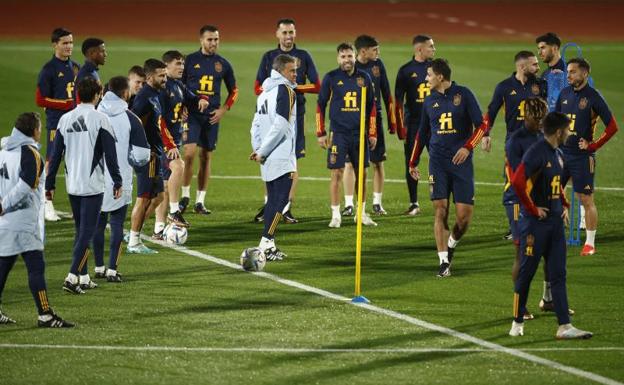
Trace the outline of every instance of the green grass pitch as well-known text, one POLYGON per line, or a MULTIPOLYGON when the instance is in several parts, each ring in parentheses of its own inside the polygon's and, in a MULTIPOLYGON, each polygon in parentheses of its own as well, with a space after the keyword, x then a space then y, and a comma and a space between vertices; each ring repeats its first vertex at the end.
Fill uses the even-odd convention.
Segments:
MULTIPOLYGON (((63 293, 60 287, 69 267, 74 233, 72 220, 47 225, 46 258, 50 302, 60 315, 79 324, 74 330, 38 330, 23 263, 18 261, 6 286, 1 307, 19 323, 0 327, 0 377, 2 384, 59 383, 79 379, 94 383, 129 383, 300 384, 461 383, 465 384, 590 383, 589 379, 481 346, 392 317, 353 306, 157 245, 159 254, 150 256, 122 255, 120 269, 127 281, 119 285, 101 283, 99 288, 79 297, 63 293)), ((364 229, 362 280, 363 293, 376 306, 445 327, 488 341, 624 383, 624 289, 621 284, 624 214, 623 134, 619 133, 598 153, 596 185, 599 225, 596 256, 580 258, 578 247, 568 248, 568 292, 575 325, 596 333, 590 341, 555 342, 556 319, 552 313, 543 314, 536 308, 541 294, 542 272, 536 274, 528 306, 538 317, 526 324, 524 338, 507 337, 512 308, 512 286, 510 274, 513 252, 511 243, 500 239, 507 225, 501 202, 504 122, 500 113, 493 132, 493 153, 475 152, 476 197, 474 222, 457 250, 451 279, 436 279, 437 261, 432 227, 433 219, 426 183, 419 186, 422 214, 414 218, 400 215, 407 207, 401 141, 386 134, 388 154, 384 205, 390 215, 378 219, 379 227, 364 229)), ((249 129, 254 107, 253 83, 261 54, 274 46, 274 42, 246 44, 222 42, 221 54, 233 63, 240 92, 239 100, 222 122, 207 199, 212 215, 202 218, 192 215, 187 248, 237 264, 241 249, 257 244, 262 226, 250 222, 262 202, 262 189, 257 166, 246 159, 250 151, 249 129)), ((290 255, 284 262, 267 264, 266 272, 348 298, 354 293, 355 226, 348 221, 338 230, 326 228, 330 216, 327 180, 325 153, 317 146, 314 134, 315 95, 308 96, 306 120, 307 156, 299 164, 301 176, 314 178, 301 181, 293 211, 302 223, 278 227, 277 244, 290 255)), ((37 72, 52 53, 46 44, 28 41, 0 41, 0 135, 7 136, 18 113, 37 109, 33 101, 37 72)), ((454 80, 473 89, 484 110, 497 82, 511 74, 513 53, 521 49, 534 49, 533 44, 455 44, 437 41, 437 56, 450 59, 454 80)), ((592 76, 620 122, 624 116, 624 76, 621 71, 624 44, 583 43, 583 48, 594 69, 592 76)), ((171 48, 189 53, 199 47, 193 43, 129 41, 109 41, 107 63, 100 72, 105 80, 171 48)), ((410 59, 411 46, 383 44, 381 53, 393 85, 398 67, 410 59)), ((321 74, 336 67, 334 44, 299 44, 310 51, 321 74)), ((69 211, 62 178, 58 180, 57 209, 69 211)), ((146 233, 152 232, 153 220, 146 225, 146 233)))

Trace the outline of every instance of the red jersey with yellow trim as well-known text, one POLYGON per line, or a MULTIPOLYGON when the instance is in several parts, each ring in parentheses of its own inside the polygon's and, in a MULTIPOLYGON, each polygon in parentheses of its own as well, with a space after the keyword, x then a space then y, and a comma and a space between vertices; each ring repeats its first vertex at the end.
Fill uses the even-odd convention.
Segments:
POLYGON ((80 68, 80 65, 70 59, 64 61, 53 55, 52 59, 45 64, 39 74, 38 79, 35 99, 38 106, 45 108, 46 120, 46 129, 56 130, 60 117, 68 111, 74 108, 74 102, 73 98, 74 88, 74 80, 80 68))

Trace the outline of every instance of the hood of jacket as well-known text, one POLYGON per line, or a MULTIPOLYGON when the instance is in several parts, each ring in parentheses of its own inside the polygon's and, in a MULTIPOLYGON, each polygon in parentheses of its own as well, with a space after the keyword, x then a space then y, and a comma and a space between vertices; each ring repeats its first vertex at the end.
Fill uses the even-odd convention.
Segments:
POLYGON ((31 137, 29 137, 24 134, 16 128, 13 128, 11 135, 2 139, 2 149, 5 149, 9 151, 13 150, 20 147, 24 145, 32 145, 39 148, 39 144, 31 137))
POLYGON ((115 116, 124 113, 128 108, 127 102, 120 98, 114 93, 109 90, 104 96, 100 102, 98 106, 98 110, 103 113, 109 116, 115 116))
POLYGON ((268 92, 272 89, 277 87, 282 84, 286 85, 293 89, 296 87, 296 84, 292 83, 276 70, 272 70, 269 78, 265 79, 262 85, 263 90, 268 92))

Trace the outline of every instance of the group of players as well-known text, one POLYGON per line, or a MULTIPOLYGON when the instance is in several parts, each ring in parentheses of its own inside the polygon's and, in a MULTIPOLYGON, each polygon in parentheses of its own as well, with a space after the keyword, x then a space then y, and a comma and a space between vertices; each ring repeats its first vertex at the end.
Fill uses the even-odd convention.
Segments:
MULTIPOLYGON (((255 94, 263 94, 262 84, 270 76, 277 56, 290 55, 296 64, 296 79, 291 109, 296 126, 295 153, 297 160, 305 156, 304 124, 306 93, 318 93, 316 131, 319 146, 327 150, 327 165, 331 173, 330 190, 331 228, 341 227, 342 216, 355 216, 353 199, 359 168, 373 163, 373 214, 385 215, 382 200, 386 153, 381 104, 385 105, 389 133, 404 141, 405 175, 409 196, 408 216, 419 214, 417 189, 420 156, 425 146, 429 152, 429 187, 435 212, 434 231, 439 260, 438 277, 448 277, 455 249, 468 227, 473 213, 474 189, 472 150, 480 144, 486 152, 492 147, 489 133, 500 108, 505 106, 506 137, 505 188, 503 200, 516 250, 513 278, 515 286, 513 335, 522 335, 522 322, 533 317, 526 309, 526 296, 540 256, 546 257, 544 295, 539 308, 558 312, 560 338, 584 338, 592 335, 571 327, 565 289, 565 245, 563 221, 567 216, 564 188, 570 177, 586 213, 586 241, 581 255, 594 255, 597 213, 593 198, 594 154, 617 130, 616 122, 601 95, 588 84, 590 64, 580 57, 564 63, 560 53, 561 40, 552 32, 536 38, 540 59, 549 66, 540 78, 537 55, 527 50, 515 54, 515 73, 498 84, 487 112, 483 115, 472 91, 451 81, 451 67, 445 59, 434 59, 436 50, 432 37, 420 34, 413 39, 413 58, 398 70, 393 98, 377 39, 367 35, 357 36, 355 46, 344 42, 337 47, 337 68, 320 79, 310 53, 295 46, 296 28, 292 18, 277 21, 278 47, 264 54, 256 77, 255 94), (359 161, 360 114, 365 114, 366 146, 363 165, 359 161), (552 76, 567 77, 568 86, 558 89, 547 83, 552 76), (448 224, 450 194, 456 207, 456 222, 451 230, 448 224), (595 140, 594 130, 598 116, 607 126, 603 134, 595 140), (340 186, 344 188, 345 208, 340 210, 340 186), (330 131, 325 129, 325 114, 329 106, 330 131), (362 104, 362 88, 369 90, 362 104)), ((208 24, 199 30, 200 50, 187 56, 170 50, 159 59, 147 59, 143 66, 132 66, 127 76, 112 77, 103 87, 97 71, 107 60, 104 40, 89 37, 81 44, 85 62, 81 67, 71 59, 74 39, 70 31, 60 28, 52 31, 53 57, 40 72, 35 101, 46 111, 47 145, 45 182, 38 180, 43 168, 32 143, 40 120, 36 114, 20 114, 13 135, 30 137, 13 174, 34 188, 45 189, 44 218, 53 222, 60 219, 53 206, 56 173, 63 156, 66 164, 66 183, 76 227, 72 264, 62 288, 77 295, 98 286, 88 275, 87 264, 91 241, 96 262, 95 276, 114 283, 123 281, 117 270, 127 209, 132 200, 132 174, 137 173, 137 196, 132 212, 127 251, 131 253, 157 253, 142 243, 140 234, 146 219, 155 213, 154 239, 162 239, 166 221, 186 228, 191 225, 183 216, 189 204, 194 157, 199 157, 198 184, 193 211, 200 215, 211 214, 204 204, 213 152, 216 148, 220 121, 237 100, 238 91, 232 65, 218 53, 219 29, 208 24), (111 228, 109 265, 104 264, 104 229, 108 222, 111 228), (222 84, 229 91, 225 102, 221 101, 222 84), (27 166, 37 177, 25 176, 27 166)), ((11 258, 0 257, 0 292, 17 254, 22 254, 29 269, 40 273, 29 277, 40 315, 40 325, 71 326, 48 309, 42 267, 38 271, 30 261, 26 254, 41 244, 34 241, 21 249, 2 252, 11 258)), ((260 242, 269 260, 281 260, 285 255, 273 243, 277 222, 298 223, 290 208, 296 192, 297 171, 293 170, 286 203, 266 217, 264 206, 254 218, 270 228, 270 242, 260 242)), ((12 186, 0 184, 1 207, 0 228, 11 211, 19 210, 20 201, 7 201, 12 186)), ((362 224, 377 226, 362 205, 362 224)), ((0 324, 12 321, 0 313, 0 324)))

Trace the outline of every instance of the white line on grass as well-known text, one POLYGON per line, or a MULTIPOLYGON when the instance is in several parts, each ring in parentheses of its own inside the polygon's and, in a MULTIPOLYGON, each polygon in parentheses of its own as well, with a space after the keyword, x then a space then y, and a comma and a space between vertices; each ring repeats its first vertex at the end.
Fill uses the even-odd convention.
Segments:
MULTIPOLYGON (((61 345, 39 344, 17 344, 5 343, 0 345, 0 349, 58 349, 81 350, 121 351, 160 352, 214 352, 251 353, 281 353, 294 354, 317 353, 380 354, 402 354, 425 353, 500 353, 496 350, 481 348, 378 348, 374 349, 364 348, 283 348, 261 347, 188 347, 166 346, 149 346, 91 345, 61 345)), ((562 351, 624 351, 623 347, 599 347, 595 348, 534 348, 522 349, 522 351, 557 352, 562 351)))
MULTIPOLYGON (((346 303, 380 314, 407 322, 425 329, 431 330, 457 338, 496 352, 508 354, 528 361, 555 369, 605 385, 624 385, 624 383, 593 373, 530 354, 521 350, 510 348, 497 344, 445 327, 404 314, 369 304, 352 303, 350 298, 292 280, 282 278, 273 274, 262 272, 254 272, 253 275, 272 280, 281 284, 292 287, 324 297, 346 303)), ((149 236, 141 235, 144 240, 205 260, 233 269, 242 270, 241 266, 223 259, 181 246, 168 244, 162 241, 153 241, 149 236)))

